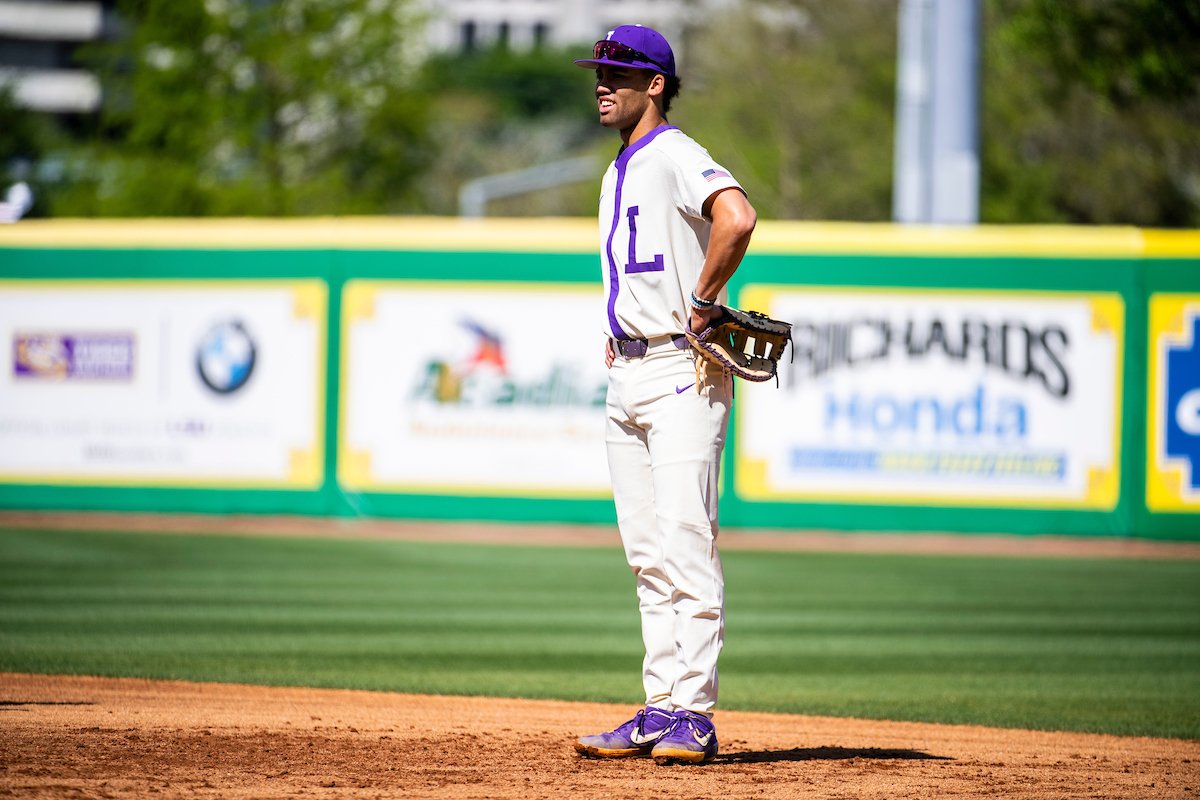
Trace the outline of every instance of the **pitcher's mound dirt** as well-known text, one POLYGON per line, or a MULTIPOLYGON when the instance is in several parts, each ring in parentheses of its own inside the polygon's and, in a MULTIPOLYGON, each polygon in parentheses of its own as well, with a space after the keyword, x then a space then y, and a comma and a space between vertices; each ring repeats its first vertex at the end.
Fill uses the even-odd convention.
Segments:
POLYGON ((0 796, 28 798, 771 798, 1200 798, 1200 742, 730 712, 715 717, 723 751, 713 763, 700 767, 659 767, 649 760, 597 761, 578 758, 571 745, 575 736, 615 725, 634 709, 608 705, 116 679, 0 674, 0 796))

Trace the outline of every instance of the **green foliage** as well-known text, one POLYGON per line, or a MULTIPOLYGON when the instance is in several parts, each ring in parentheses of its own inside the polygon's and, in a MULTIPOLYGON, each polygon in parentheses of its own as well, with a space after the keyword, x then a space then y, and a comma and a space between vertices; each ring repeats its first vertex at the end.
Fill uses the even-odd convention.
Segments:
MULTIPOLYGON (((579 57, 580 48, 534 50, 517 53, 501 46, 466 54, 444 54, 431 57, 422 71, 422 86, 435 98, 432 129, 439 148, 426 176, 424 195, 426 207, 433 213, 452 215, 458 213, 457 194, 464 182, 475 178, 538 166, 579 155, 607 136, 597 123, 590 73, 573 65, 572 60, 579 57)), ((554 189, 496 200, 489 205, 488 214, 500 216, 589 216, 595 213, 596 190, 604 162, 598 157, 595 182, 570 184, 554 189)))
POLYGON ((5 84, 0 84, 0 165, 6 172, 10 163, 18 159, 30 161, 35 159, 41 154, 42 146, 40 141, 43 128, 42 120, 35 114, 20 107, 15 103, 10 87, 5 84))
POLYGON ((986 6, 984 69, 982 219, 986 222, 1117 224, 1175 227, 1200 226, 1200 24, 1200 3, 1157 0, 1088 0, 1072 4, 1045 0, 990 0, 986 6))
POLYGON ((1060 84, 1078 83, 1120 105, 1137 104, 1146 98, 1186 102, 1200 95, 1200 4, 1193 0, 1076 0, 1069 5, 1053 0, 1033 0, 1027 3, 1000 3, 1008 16, 1024 27, 1031 49, 1045 53, 1060 84))
POLYGON ((846 0, 838 2, 748 0, 737 9, 713 21, 683 43, 683 92, 671 117, 740 178, 760 215, 766 218, 881 220, 890 217, 896 29, 896 3, 879 0, 846 0))
MULTIPOLYGON (((640 694, 641 643, 633 582, 619 549, 540 548, 397 542, 33 531, 0 531, 0 670, 168 678, 637 703, 640 694)), ((722 659, 722 708, 1200 738, 1200 562, 937 557, 727 551, 723 557, 727 579, 727 643, 722 659)))
POLYGON ((573 60, 580 57, 581 48, 538 48, 519 53, 506 47, 493 47, 466 54, 441 54, 431 57, 423 67, 424 83, 429 90, 440 94, 461 95, 491 98, 497 113, 507 117, 521 118, 533 123, 545 117, 573 116, 583 121, 595 122, 595 110, 586 91, 581 94, 580 87, 588 86, 590 73, 574 65, 573 60))
MULTIPOLYGON (((44 209, 58 215, 249 215, 412 212, 457 213, 457 193, 466 180, 591 153, 600 166, 615 153, 614 136, 597 125, 590 74, 571 64, 588 46, 518 52, 499 47, 465 55, 436 54, 422 63, 415 0, 119 0, 126 36, 86 54, 102 73, 106 98, 101 135, 64 148, 63 137, 0 99, 0 166, 10 166, 18 152, 63 166, 66 180, 39 192, 44 209)), ((983 0, 981 219, 993 223, 1070 223, 1200 227, 1200 1, 1195 0, 983 0)), ((890 220, 898 6, 894 0, 743 0, 685 32, 677 44, 684 87, 670 117, 740 177, 762 218, 890 220)), ((493 203, 493 215, 594 214, 596 185, 582 183, 493 203)))
POLYGON ((415 64, 406 42, 413 23, 406 0, 282 0, 270 4, 241 0, 122 0, 118 7, 127 23, 128 36, 90 50, 110 98, 104 109, 105 137, 85 150, 83 180, 70 199, 60 200, 60 211, 119 216, 131 214, 264 214, 343 213, 398 210, 411 203, 414 180, 428 157, 428 107, 414 87, 415 64))
MULTIPOLYGON (((1070 4, 1051 0, 984 0, 982 83, 982 221, 996 223, 1135 224, 1145 226, 1200 226, 1200 5, 1193 0, 1089 0, 1070 4)), ((811 0, 748 0, 684 42, 684 92, 673 120, 679 122, 740 177, 761 215, 767 218, 890 220, 895 88, 896 4, 874 0, 822 3, 811 0)))
POLYGON ((18 106, 8 85, 0 83, 0 199, 12 182, 22 180, 32 185, 34 190, 34 206, 29 216, 37 216, 41 210, 41 188, 32 174, 35 166, 63 137, 50 119, 18 106))

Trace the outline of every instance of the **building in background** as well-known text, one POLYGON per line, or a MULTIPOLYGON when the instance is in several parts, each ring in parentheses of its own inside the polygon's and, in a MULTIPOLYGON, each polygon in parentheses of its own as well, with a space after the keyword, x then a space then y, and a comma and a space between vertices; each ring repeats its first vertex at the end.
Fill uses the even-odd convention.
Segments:
MULTIPOLYGON (((614 26, 633 22, 657 27, 674 43, 682 43, 684 30, 697 15, 714 6, 726 4, 730 0, 422 0, 428 13, 427 46, 432 52, 468 52, 500 45, 523 51, 540 46, 563 46, 594 41, 614 26)), ((64 114, 96 112, 103 100, 98 76, 81 66, 76 54, 80 45, 116 35, 118 19, 115 8, 117 0, 0 0, 0 86, 7 85, 19 106, 42 112, 64 114)))
POLYGON ((673 44, 679 37, 691 14, 714 4, 709 0, 425 0, 430 13, 429 44, 434 50, 467 52, 500 44, 522 50, 544 45, 563 46, 597 40, 607 30, 618 25, 632 23, 645 24, 659 29, 673 44))
POLYGON ((113 32, 115 0, 0 0, 0 86, 6 87, 18 105, 37 111, 55 114, 95 113, 101 102, 101 89, 97 76, 80 65, 76 55, 80 45, 101 39, 113 32))

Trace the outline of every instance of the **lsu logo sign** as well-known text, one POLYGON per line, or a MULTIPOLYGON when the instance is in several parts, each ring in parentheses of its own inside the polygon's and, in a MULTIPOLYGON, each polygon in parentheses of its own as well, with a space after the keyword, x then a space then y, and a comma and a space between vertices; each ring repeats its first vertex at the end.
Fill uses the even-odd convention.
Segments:
POLYGON ((1200 511, 1200 295, 1155 294, 1150 297, 1149 318, 1149 357, 1147 475, 1147 507, 1152 511, 1200 511))

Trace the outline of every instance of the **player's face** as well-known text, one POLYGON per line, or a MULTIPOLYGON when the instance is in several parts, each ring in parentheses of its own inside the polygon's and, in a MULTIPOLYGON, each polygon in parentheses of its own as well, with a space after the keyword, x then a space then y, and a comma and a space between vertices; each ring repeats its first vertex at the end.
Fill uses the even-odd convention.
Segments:
POLYGON ((621 131, 629 130, 637 125, 651 104, 648 90, 654 77, 653 73, 637 69, 601 65, 596 70, 596 94, 600 121, 603 126, 621 131))

